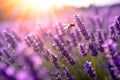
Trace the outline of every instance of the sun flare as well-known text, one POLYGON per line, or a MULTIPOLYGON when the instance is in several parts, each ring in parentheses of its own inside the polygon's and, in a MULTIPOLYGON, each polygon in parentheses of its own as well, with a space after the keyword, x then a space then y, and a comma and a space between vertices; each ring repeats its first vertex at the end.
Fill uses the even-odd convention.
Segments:
POLYGON ((7 1, 3 0, 2 2, 3 4, 2 3, 0 7, 0 11, 1 11, 5 9, 6 13, 5 11, 5 18, 7 18, 11 16, 12 15, 16 17, 17 18, 22 18, 20 19, 31 16, 38 17, 42 14, 46 13, 44 14, 47 14, 48 13, 54 16, 56 14, 54 14, 56 9, 65 7, 65 5, 66 5, 68 1, 64 0, 11 0, 7 1))
POLYGON ((47 2, 47 0, 25 0, 25 3, 24 4, 31 7, 35 9, 39 9, 42 10, 40 9, 44 10, 48 10, 53 4, 47 2))
POLYGON ((25 0, 24 3, 24 5, 28 6, 35 10, 40 10, 44 11, 48 10, 54 6, 58 7, 62 7, 64 5, 62 4, 64 0, 61 0, 61 2, 59 2, 55 0, 25 0))

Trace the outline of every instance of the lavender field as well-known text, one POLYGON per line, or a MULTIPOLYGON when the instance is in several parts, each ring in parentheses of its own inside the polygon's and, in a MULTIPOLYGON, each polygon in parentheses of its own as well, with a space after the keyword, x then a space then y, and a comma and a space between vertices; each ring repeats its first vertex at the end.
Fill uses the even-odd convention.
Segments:
POLYGON ((81 7, 82 8, 77 8, 69 6, 65 6, 61 9, 54 8, 54 17, 52 13, 41 13, 41 16, 38 17, 36 14, 30 14, 18 19, 17 13, 15 14, 11 13, 5 18, 7 11, 0 8, 0 80, 120 80, 120 4, 115 4, 113 5, 108 5, 99 7, 92 5, 87 8, 81 7))

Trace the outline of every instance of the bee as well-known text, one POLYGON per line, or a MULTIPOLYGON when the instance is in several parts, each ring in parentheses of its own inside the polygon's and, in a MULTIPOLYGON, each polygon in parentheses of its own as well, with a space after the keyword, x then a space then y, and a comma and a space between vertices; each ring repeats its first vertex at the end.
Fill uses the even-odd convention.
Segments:
POLYGON ((65 29, 70 29, 76 25, 72 23, 68 24, 66 24, 65 27, 65 29))

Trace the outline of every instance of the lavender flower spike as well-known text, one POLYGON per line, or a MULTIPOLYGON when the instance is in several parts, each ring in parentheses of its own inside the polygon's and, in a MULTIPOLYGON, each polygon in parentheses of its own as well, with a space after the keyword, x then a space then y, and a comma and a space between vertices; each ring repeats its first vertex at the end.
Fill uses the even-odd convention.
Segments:
POLYGON ((68 69, 64 64, 63 67, 64 73, 67 79, 68 80, 74 80, 68 69))
POLYGON ((57 69, 60 69, 60 65, 58 64, 58 60, 57 56, 55 56, 49 49, 49 55, 48 53, 49 56, 52 61, 52 62, 57 69))
POLYGON ((98 53, 96 46, 97 45, 93 42, 90 42, 89 44, 89 48, 91 52, 92 57, 93 56, 96 56, 98 53))
POLYGON ((115 74, 114 67, 109 63, 111 62, 107 62, 107 67, 112 78, 112 80, 117 80, 117 78, 115 74))
POLYGON ((89 50, 85 48, 87 47, 83 44, 85 43, 80 43, 79 46, 80 50, 80 54, 83 56, 86 56, 88 51, 89 50))
POLYGON ((62 74, 60 72, 56 72, 54 73, 55 79, 56 80, 62 80, 62 74))
POLYGON ((1 32, 3 36, 7 42, 8 43, 8 47, 12 47, 14 50, 17 46, 16 40, 14 36, 14 35, 6 30, 2 30, 2 32, 1 32))
POLYGON ((102 34, 101 30, 97 30, 98 42, 100 45, 104 43, 103 35, 102 34))
POLYGON ((110 39, 106 41, 102 46, 105 50, 105 54, 106 53, 108 54, 105 56, 109 57, 109 58, 114 56, 117 50, 117 45, 114 41, 113 43, 113 40, 110 39))
POLYGON ((115 26, 118 32, 120 32, 120 16, 116 16, 115 18, 115 22, 114 20, 115 23, 115 26))
POLYGON ((77 24, 80 29, 80 30, 82 34, 85 38, 87 40, 89 40, 90 37, 89 36, 87 30, 86 30, 84 25, 81 21, 77 15, 74 16, 77 24))
POLYGON ((115 41, 117 40, 116 28, 115 30, 114 24, 113 24, 109 26, 110 36, 110 38, 115 41))
POLYGON ((95 73, 94 69, 91 64, 93 62, 89 62, 87 61, 84 65, 86 71, 89 77, 94 78, 96 77, 96 71, 95 73))

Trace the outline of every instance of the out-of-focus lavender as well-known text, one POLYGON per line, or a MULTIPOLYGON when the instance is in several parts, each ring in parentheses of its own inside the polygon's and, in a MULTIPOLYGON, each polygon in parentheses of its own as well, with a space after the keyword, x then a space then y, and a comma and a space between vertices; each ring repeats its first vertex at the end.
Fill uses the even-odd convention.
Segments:
POLYGON ((92 68, 91 62, 89 62, 87 61, 84 65, 86 71, 89 77, 90 75, 91 78, 95 78, 96 76, 96 71, 95 73, 93 66, 92 68))
MULTIPOLYGON (((120 15, 116 13, 112 19, 112 21, 110 21, 109 17, 112 17, 112 13, 110 14, 104 12, 102 12, 106 14, 102 14, 98 11, 105 11, 103 6, 99 8, 91 5, 90 9, 86 10, 86 9, 81 10, 81 11, 86 13, 86 17, 81 15, 80 13, 74 13, 75 15, 70 16, 72 19, 66 23, 61 21, 58 24, 54 23, 55 24, 51 23, 54 27, 41 27, 41 25, 37 24, 38 27, 32 30, 27 32, 21 36, 18 29, 17 33, 17 28, 13 29, 8 27, 2 28, 0 30, 0 80, 93 80, 91 79, 98 80, 119 80, 120 78, 120 51, 119 47, 120 47, 119 43, 120 37, 120 15), (88 12, 94 16, 87 16, 88 12)), ((107 6, 105 9, 109 11, 107 12, 111 12, 111 9, 116 8, 116 6, 107 6)), ((67 19, 66 16, 65 19, 67 19)), ((50 26, 52 25, 47 25, 50 26)))

